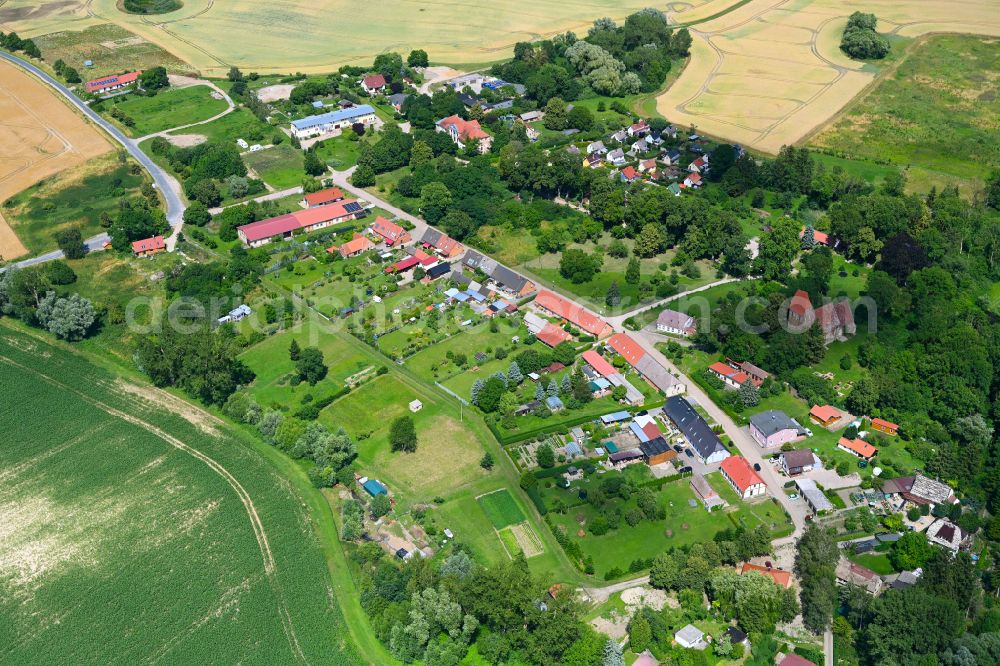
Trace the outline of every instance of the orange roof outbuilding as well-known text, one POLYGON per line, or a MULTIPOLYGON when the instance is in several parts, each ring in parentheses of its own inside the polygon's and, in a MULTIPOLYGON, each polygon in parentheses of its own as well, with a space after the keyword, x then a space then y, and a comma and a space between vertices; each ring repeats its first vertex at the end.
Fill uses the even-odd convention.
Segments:
POLYGON ((616 369, 595 350, 588 350, 582 354, 582 359, 594 369, 599 374, 606 378, 620 372, 616 369))
POLYGON ((842 416, 842 412, 836 408, 830 405, 814 405, 810 410, 810 416, 815 418, 824 423, 840 418, 842 416))
POLYGON ((776 584, 788 588, 791 582, 791 572, 778 569, 764 567, 747 562, 743 564, 740 573, 742 575, 751 572, 757 572, 770 577, 776 584))
POLYGON ((876 455, 878 451, 876 447, 860 439, 848 439, 845 437, 841 437, 838 442, 838 446, 846 449, 864 459, 869 459, 876 455))

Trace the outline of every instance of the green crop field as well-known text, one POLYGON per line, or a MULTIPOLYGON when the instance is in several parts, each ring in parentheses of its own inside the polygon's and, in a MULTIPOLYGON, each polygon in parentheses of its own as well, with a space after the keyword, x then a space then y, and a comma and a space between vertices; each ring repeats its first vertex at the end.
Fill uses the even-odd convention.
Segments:
POLYGON ((938 35, 921 40, 914 44, 893 73, 875 87, 871 93, 854 103, 843 117, 816 137, 812 144, 833 150, 846 157, 888 162, 910 169, 911 184, 926 191, 932 184, 943 185, 956 183, 967 186, 1000 165, 1000 144, 994 139, 1000 119, 1000 108, 997 103, 1000 81, 986 73, 1000 70, 1000 45, 992 38, 963 35, 938 35))
POLYGON ((303 165, 304 160, 303 153, 286 142, 258 152, 245 155, 243 159, 249 169, 253 169, 264 182, 279 190, 296 186, 300 184, 305 176, 303 165))
POLYGON ((81 354, 0 323, 0 381, 9 408, 0 412, 5 445, 0 448, 0 629, 0 662, 7 663, 295 663, 357 663, 345 638, 348 629, 337 606, 325 556, 301 493, 304 477, 292 484, 268 460, 276 457, 274 450, 239 433, 205 412, 168 394, 115 377, 89 363, 81 354))
POLYGON ((103 104, 104 109, 109 112, 111 107, 115 106, 135 121, 134 127, 124 127, 125 131, 131 136, 143 136, 177 127, 207 120, 228 108, 225 100, 212 98, 213 89, 201 85, 182 88, 165 90, 151 97, 131 95, 116 98, 103 104))
POLYGON ((59 174, 41 181, 4 202, 3 215, 12 225, 18 237, 33 254, 57 248, 54 234, 64 228, 79 227, 84 239, 102 231, 100 220, 102 213, 115 214, 122 199, 137 198, 145 176, 130 174, 128 165, 122 165, 112 156, 103 156, 90 161, 81 168, 59 174))
POLYGON ((476 498, 480 505, 495 528, 499 530, 505 527, 523 522, 525 518, 523 513, 507 490, 503 489, 476 498))

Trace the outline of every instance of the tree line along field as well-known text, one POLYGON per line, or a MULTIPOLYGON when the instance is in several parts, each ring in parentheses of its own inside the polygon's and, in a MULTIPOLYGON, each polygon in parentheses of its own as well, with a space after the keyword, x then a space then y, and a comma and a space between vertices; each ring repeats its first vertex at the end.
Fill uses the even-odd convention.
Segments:
POLYGON ((241 435, 210 415, 170 395, 111 376, 79 355, 5 323, 0 324, 0 383, 8 400, 17 395, 17 408, 0 411, 5 446, 0 449, 0 513, 5 516, 0 534, 0 663, 135 663, 153 661, 196 663, 210 653, 218 663, 359 663, 344 639, 347 629, 335 601, 325 557, 299 490, 241 435))
POLYGON ((1000 123, 1000 83, 995 74, 1000 68, 1000 44, 996 39, 969 35, 936 35, 915 43, 892 73, 866 95, 851 105, 839 120, 816 136, 810 144, 849 158, 893 163, 909 170, 909 177, 923 189, 928 189, 932 183, 966 182, 980 180, 1000 164, 1000 146, 995 138, 1000 123))

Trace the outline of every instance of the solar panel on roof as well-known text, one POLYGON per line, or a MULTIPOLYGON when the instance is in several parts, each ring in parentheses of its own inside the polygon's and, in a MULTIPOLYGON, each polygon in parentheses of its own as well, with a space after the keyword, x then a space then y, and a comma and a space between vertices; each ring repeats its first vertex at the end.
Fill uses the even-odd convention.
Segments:
POLYGON ((356 202, 351 202, 344 205, 344 210, 349 213, 355 213, 361 210, 362 206, 356 202))

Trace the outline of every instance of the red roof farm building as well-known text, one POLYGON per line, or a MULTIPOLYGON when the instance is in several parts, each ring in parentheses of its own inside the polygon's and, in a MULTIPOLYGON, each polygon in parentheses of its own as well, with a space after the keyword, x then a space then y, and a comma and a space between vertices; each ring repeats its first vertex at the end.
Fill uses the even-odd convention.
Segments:
POLYGON ((259 247, 272 241, 290 237, 296 232, 306 233, 339 223, 363 217, 366 213, 365 209, 354 199, 341 201, 256 222, 238 227, 237 231, 240 239, 246 246, 259 247))

